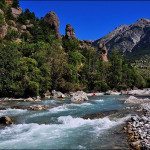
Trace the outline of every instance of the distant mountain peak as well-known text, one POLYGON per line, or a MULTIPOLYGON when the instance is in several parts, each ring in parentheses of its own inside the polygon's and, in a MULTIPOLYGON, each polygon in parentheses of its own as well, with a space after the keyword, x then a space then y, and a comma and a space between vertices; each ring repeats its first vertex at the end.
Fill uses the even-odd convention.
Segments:
POLYGON ((131 27, 134 26, 144 27, 148 25, 150 25, 150 19, 140 18, 142 19, 138 19, 135 23, 131 25, 131 27))
POLYGON ((138 19, 137 22, 140 23, 150 23, 150 19, 142 18, 140 19, 138 19))
POLYGON ((98 44, 104 43, 109 51, 116 50, 123 51, 121 52, 128 54, 132 54, 127 52, 131 52, 133 53, 133 50, 135 55, 137 51, 138 50, 142 55, 142 50, 144 54, 146 48, 146 53, 149 53, 150 55, 150 19, 141 18, 134 23, 130 25, 122 25, 116 28, 111 32, 105 36, 93 42, 93 45, 98 47, 100 45, 98 44))
POLYGON ((115 28, 115 30, 122 30, 123 28, 127 28, 129 26, 125 24, 124 25, 120 25, 120 26, 115 28))

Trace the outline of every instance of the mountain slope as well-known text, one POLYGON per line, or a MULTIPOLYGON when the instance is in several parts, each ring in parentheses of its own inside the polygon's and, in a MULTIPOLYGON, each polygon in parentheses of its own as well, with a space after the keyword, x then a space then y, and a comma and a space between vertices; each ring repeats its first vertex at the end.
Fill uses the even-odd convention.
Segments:
POLYGON ((149 51, 150 45, 150 20, 148 19, 141 19, 137 20, 134 24, 128 25, 124 25, 117 28, 113 31, 104 37, 93 42, 94 47, 95 46, 97 46, 101 43, 104 43, 108 49, 110 51, 114 50, 118 50, 122 52, 128 56, 136 56, 148 54, 149 56, 150 52, 150 49, 149 51))

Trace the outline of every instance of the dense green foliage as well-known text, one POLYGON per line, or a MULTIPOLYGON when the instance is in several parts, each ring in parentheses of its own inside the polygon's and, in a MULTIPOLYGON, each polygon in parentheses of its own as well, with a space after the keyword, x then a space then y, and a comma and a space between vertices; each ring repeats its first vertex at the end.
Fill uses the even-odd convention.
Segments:
POLYGON ((17 8, 19 7, 19 0, 13 0, 13 2, 12 7, 17 8))
MULTIPOLYGON (((29 29, 30 33, 25 32, 21 34, 16 31, 9 29, 5 39, 0 41, 0 96, 2 97, 7 96, 24 97, 42 95, 48 90, 56 89, 65 92, 73 91, 77 90, 94 91, 106 91, 110 89, 118 90, 122 90, 135 87, 141 88, 150 86, 150 77, 146 76, 142 74, 140 69, 134 65, 129 64, 119 52, 113 51, 109 58, 109 62, 104 62, 99 59, 99 53, 92 47, 80 47, 80 42, 76 39, 68 39, 64 37, 61 39, 56 39, 54 31, 42 19, 37 19, 34 14, 27 9, 24 13, 21 14, 17 21, 18 23, 23 24, 28 20, 33 24, 33 27, 29 29), (18 37, 22 42, 15 42, 18 37)), ((3 22, 3 16, 0 16, 0 22, 3 22)), ((6 18, 9 15, 5 15, 6 18)))

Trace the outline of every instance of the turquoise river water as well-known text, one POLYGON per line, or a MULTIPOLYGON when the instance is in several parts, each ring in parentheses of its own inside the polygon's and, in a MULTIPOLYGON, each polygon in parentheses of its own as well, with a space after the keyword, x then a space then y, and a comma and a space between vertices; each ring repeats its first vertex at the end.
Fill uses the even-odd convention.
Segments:
POLYGON ((90 97, 88 101, 81 104, 77 104, 71 103, 69 99, 63 100, 53 100, 55 99, 44 100, 40 102, 21 102, 19 101, 9 102, 9 105, 5 104, 6 110, 0 110, 0 117, 5 115, 10 116, 15 120, 15 124, 7 127, 0 128, 0 149, 115 149, 119 148, 124 149, 128 149, 128 145, 125 138, 123 133, 121 132, 123 124, 130 114, 112 117, 106 116, 102 118, 94 119, 82 119, 86 115, 108 111, 115 110, 121 111, 126 107, 121 99, 125 96, 101 96, 99 97, 90 97), (48 105, 51 107, 47 110, 43 111, 32 111, 21 109, 13 109, 9 108, 10 105, 27 106, 36 105, 34 104, 48 105))

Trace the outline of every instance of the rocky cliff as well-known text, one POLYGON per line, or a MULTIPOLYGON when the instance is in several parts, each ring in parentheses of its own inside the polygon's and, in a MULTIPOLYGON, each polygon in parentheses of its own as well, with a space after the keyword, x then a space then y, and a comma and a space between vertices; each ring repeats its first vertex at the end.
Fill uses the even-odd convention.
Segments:
POLYGON ((74 38, 75 38, 75 33, 73 27, 69 24, 67 24, 65 30, 65 37, 69 39, 74 38))
POLYGON ((44 21, 48 23, 51 28, 53 28, 56 34, 57 38, 60 38, 59 27, 59 20, 56 14, 54 13, 56 12, 51 11, 45 15, 44 20, 44 21))

